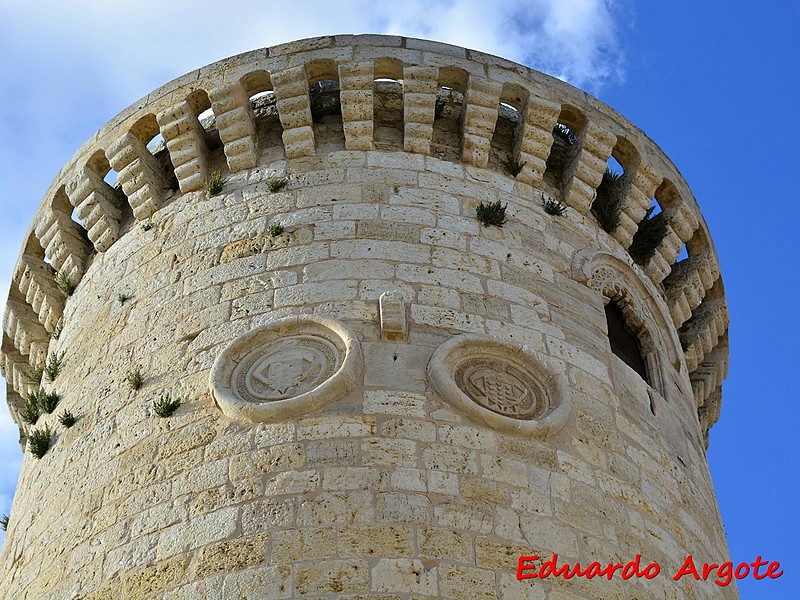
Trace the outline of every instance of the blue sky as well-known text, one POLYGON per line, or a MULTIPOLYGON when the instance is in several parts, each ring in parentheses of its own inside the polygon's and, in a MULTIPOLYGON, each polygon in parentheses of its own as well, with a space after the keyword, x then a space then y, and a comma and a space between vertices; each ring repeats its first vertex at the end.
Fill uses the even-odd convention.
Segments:
MULTIPOLYGON (((800 50, 795 40, 800 29, 800 2, 635 2, 631 0, 542 0, 482 2, 475 0, 407 0, 378 8, 366 0, 292 3, 281 1, 266 3, 228 0, 221 15, 219 3, 143 0, 137 3, 76 0, 69 2, 0 0, 0 160, 3 184, 0 188, 0 294, 6 293, 22 237, 47 188, 63 164, 82 143, 117 112, 161 84, 192 69, 236 53, 304 37, 334 33, 386 32, 446 41, 504 56, 560 77, 593 93, 642 128, 680 168, 701 206, 719 254, 731 316, 731 368, 724 389, 722 418, 712 431, 709 460, 734 562, 752 560, 758 555, 782 562, 786 574, 776 581, 746 581, 739 586, 743 598, 795 599, 800 588, 798 533, 798 451, 794 442, 798 420, 796 369, 798 362, 798 227, 800 211, 794 179, 800 167, 800 150, 791 135, 800 132, 800 50)), ((8 512, 21 456, 4 401, 0 410, 0 513, 8 512)))

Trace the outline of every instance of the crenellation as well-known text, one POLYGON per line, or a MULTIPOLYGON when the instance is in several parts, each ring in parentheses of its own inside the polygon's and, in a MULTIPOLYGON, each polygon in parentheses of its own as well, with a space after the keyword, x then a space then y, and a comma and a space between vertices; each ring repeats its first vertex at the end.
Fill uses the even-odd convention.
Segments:
POLYGON ((587 214, 595 195, 595 191, 600 183, 615 141, 615 136, 591 122, 584 129, 576 143, 580 148, 572 162, 564 171, 564 201, 581 213, 587 214))
POLYGON ((338 70, 340 85, 340 98, 345 140, 345 146, 347 150, 371 150, 373 143, 373 128, 374 110, 373 83, 375 78, 374 63, 370 61, 346 65, 340 63, 338 70))
POLYGON ((57 288, 52 267, 40 259, 23 254, 17 264, 12 280, 17 283, 20 293, 24 295, 26 301, 38 315, 40 321, 48 333, 52 333, 64 310, 64 297, 57 288))
POLYGON ((702 254, 692 255, 673 265, 671 272, 663 281, 666 295, 675 326, 679 327, 691 317, 693 311, 700 305, 709 289, 719 280, 719 268, 715 257, 710 251, 702 254))
POLYGON ((687 367, 690 373, 703 361, 705 354, 711 352, 719 339, 727 330, 729 323, 729 317, 727 305, 724 299, 703 301, 694 312, 690 320, 683 324, 680 331, 681 341, 685 348, 685 352, 687 367))
POLYGON ((522 171, 517 175, 517 179, 534 187, 538 186, 542 179, 546 167, 546 163, 552 147, 553 141, 552 131, 556 124, 561 110, 560 105, 542 98, 531 96, 525 104, 524 117, 520 125, 517 136, 519 141, 518 156, 517 160, 523 164, 522 171))
POLYGON ((134 134, 129 132, 124 135, 108 149, 109 163, 118 173, 118 182, 122 187, 135 217, 139 221, 143 221, 152 215, 161 207, 163 200, 163 189, 166 183, 162 167, 143 142, 138 139, 134 134))
POLYGON ((216 117, 216 124, 223 146, 228 166, 231 173, 253 168, 257 165, 258 155, 255 120, 249 96, 244 86, 238 82, 212 89, 209 93, 212 109, 216 117))
POLYGON ((103 180, 101 175, 93 169, 90 165, 86 165, 68 182, 65 189, 70 202, 76 209, 76 213, 86 229, 89 238, 98 252, 105 252, 119 238, 120 230, 120 220, 122 215, 116 195, 113 188, 103 180))
POLYGON ((309 95, 309 83, 304 66, 298 66, 271 73, 277 99, 277 108, 283 129, 283 140, 287 158, 296 158, 313 155, 315 151, 315 145, 309 95))
MULTIPOLYGON (((30 383, 28 374, 33 370, 29 362, 14 345, 13 340, 5 331, 2 337, 2 361, 3 373, 7 383, 7 389, 13 390, 14 395, 18 397, 24 397, 34 388, 34 383, 30 383)), ((19 417, 19 409, 21 409, 21 405, 16 404, 12 406, 16 411, 16 421, 20 429, 21 437, 24 425, 19 417)))
POLYGON ((23 300, 18 301, 9 297, 4 314, 4 330, 20 353, 28 358, 28 362, 35 367, 44 365, 50 340, 50 336, 31 307, 23 300))
POLYGON ((209 174, 208 168, 209 150, 205 140, 205 132, 197 117, 196 109, 192 107, 188 100, 159 113, 156 117, 163 137, 169 151, 174 170, 181 192, 185 193, 202 189, 205 181, 209 174))
POLYGON ((488 163, 490 144, 497 120, 502 84, 470 74, 464 98, 462 160, 467 164, 485 168, 488 163))
POLYGON ((638 224, 644 217, 659 183, 659 177, 645 162, 641 161, 632 169, 633 173, 629 177, 629 183, 626 187, 622 199, 622 211, 619 224, 612 234, 625 248, 629 247, 638 228, 638 224))

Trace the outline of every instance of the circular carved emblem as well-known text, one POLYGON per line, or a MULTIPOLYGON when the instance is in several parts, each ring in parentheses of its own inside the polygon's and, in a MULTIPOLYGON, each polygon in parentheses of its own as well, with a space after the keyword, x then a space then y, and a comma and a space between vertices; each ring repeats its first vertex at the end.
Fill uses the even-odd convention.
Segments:
POLYGON ((569 392, 564 375, 551 366, 548 358, 540 355, 529 348, 487 336, 471 335, 460 335, 441 345, 433 354, 428 365, 428 375, 433 386, 442 397, 473 417, 495 428, 535 435, 543 435, 558 429, 567 421, 570 408, 569 392))
POLYGON ((233 379, 238 390, 244 399, 254 402, 281 400, 297 396, 314 388, 331 376, 340 360, 336 346, 325 339, 317 336, 304 335, 278 340, 263 347, 257 348, 245 356, 233 372, 233 379))
POLYGON ((495 360, 477 358, 464 361, 456 367, 455 378, 456 385, 471 399, 485 408, 501 415, 519 419, 529 419, 539 417, 546 408, 546 399, 541 389, 522 371, 513 364, 495 360))
POLYGON ((282 319, 237 338, 218 356, 211 374, 210 385, 213 396, 226 416, 254 421, 265 421, 288 417, 319 407, 350 393, 361 374, 363 362, 358 341, 346 326, 334 320, 310 316, 282 319))

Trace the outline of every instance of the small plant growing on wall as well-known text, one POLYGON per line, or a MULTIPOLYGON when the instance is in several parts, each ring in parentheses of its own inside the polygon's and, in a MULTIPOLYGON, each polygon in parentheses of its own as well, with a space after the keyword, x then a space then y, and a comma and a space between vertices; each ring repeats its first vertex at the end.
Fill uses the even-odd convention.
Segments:
POLYGON ((60 400, 60 398, 56 392, 47 392, 40 388, 36 393, 38 406, 41 413, 51 414, 58 404, 60 400))
POLYGON ((24 380, 28 383, 32 385, 40 385, 43 378, 44 372, 44 366, 40 366, 34 368, 26 369, 22 369, 22 373, 24 380))
POLYGON ((506 164, 507 168, 513 177, 516 177, 522 170, 527 162, 520 162, 512 158, 506 164))
POLYGON ((0 527, 3 531, 7 531, 8 526, 9 522, 9 515, 5 514, 4 513, 0 519, 0 527))
POLYGON ((126 375, 126 381, 129 387, 134 391, 139 390, 142 386, 144 379, 143 371, 140 366, 136 366, 136 367, 128 371, 126 375))
POLYGON ((43 457, 49 449, 51 440, 51 432, 48 425, 45 428, 32 431, 28 437, 28 446, 32 455, 39 459, 43 457))
POLYGON ((620 178, 620 174, 613 171, 607 168, 599 185, 596 192, 596 197, 592 205, 591 210, 601 226, 608 233, 613 233, 619 224, 622 207, 621 198, 615 189, 615 184, 620 178))
POLYGON ((123 293, 119 293, 121 294, 118 294, 117 299, 120 305, 124 305, 129 299, 129 298, 130 297, 123 293))
POLYGON ((548 197, 542 197, 542 206, 546 213, 555 216, 560 216, 566 211, 567 207, 561 202, 555 199, 548 197))
POLYGON ((49 381, 54 381, 60 372, 63 365, 63 361, 65 353, 63 352, 59 353, 51 352, 43 369, 43 373, 49 381))
POLYGON ((491 225, 502 227, 506 222, 506 211, 507 205, 502 205, 500 201, 493 203, 485 204, 481 202, 476 209, 476 214, 477 218, 485 227, 489 227, 491 225))
POLYGON ((152 229, 154 225, 152 219, 152 215, 149 215, 140 225, 142 231, 146 232, 152 229))
POLYGON ((154 401, 153 406, 154 413, 158 416, 164 418, 171 416, 181 405, 181 398, 172 398, 168 392, 160 396, 159 399, 154 401))
POLYGON ((62 316, 56 323, 51 334, 51 337, 54 341, 59 339, 64 327, 64 321, 62 316))
POLYGON ((40 416, 40 412, 36 395, 35 393, 28 395, 20 415, 23 421, 28 424, 33 425, 37 422, 40 416))
POLYGON ((272 193, 276 193, 282 190, 288 183, 288 178, 283 177, 279 178, 273 178, 269 179, 267 183, 269 191, 272 193))
POLYGON ((280 222, 275 222, 269 226, 268 230, 269 236, 274 238, 280 235, 284 232, 284 228, 280 222))
POLYGON ((75 424, 76 420, 75 416, 69 411, 65 411, 60 414, 58 418, 60 424, 66 428, 70 428, 75 424))
POLYGON ((209 175, 204 184, 204 189, 207 197, 209 198, 218 194, 222 191, 226 180, 218 170, 214 170, 209 175))
POLYGON ((643 219, 640 223, 629 248, 629 253, 636 263, 640 265, 646 265, 649 260, 654 256, 657 248, 669 231, 668 225, 671 219, 662 212, 652 216, 656 206, 651 206, 647 211, 643 219))
POLYGON ((62 273, 58 273, 55 278, 55 281, 58 288, 65 297, 71 297, 75 290, 75 286, 72 282, 70 278, 66 275, 62 273))

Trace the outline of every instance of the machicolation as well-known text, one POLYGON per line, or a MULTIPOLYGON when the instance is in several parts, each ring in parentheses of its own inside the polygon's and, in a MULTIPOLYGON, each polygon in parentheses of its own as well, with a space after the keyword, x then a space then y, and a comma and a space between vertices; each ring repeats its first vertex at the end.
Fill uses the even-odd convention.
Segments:
POLYGON ((13 599, 270 598, 537 598, 737 598, 736 589, 692 580, 516 580, 518 556, 557 553, 564 562, 624 563, 636 555, 673 573, 687 554, 719 564, 728 554, 705 455, 709 430, 717 420, 728 362, 728 312, 715 249, 696 201, 678 170, 647 136, 607 105, 560 81, 504 59, 457 47, 403 37, 346 35, 310 39, 242 54, 193 71, 161 87, 120 113, 79 149, 56 177, 24 238, 5 310, 1 356, 8 401, 25 456, 0 563, 0 590, 13 599), (481 223, 477 213, 493 205, 503 213, 481 223))

